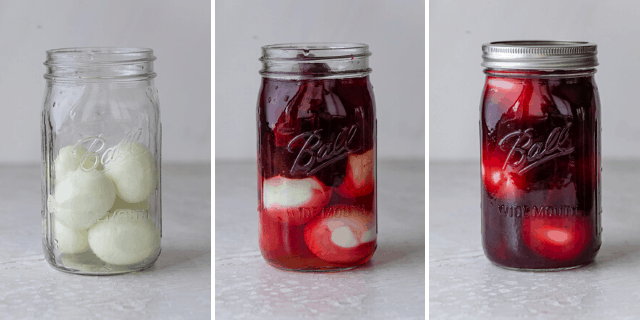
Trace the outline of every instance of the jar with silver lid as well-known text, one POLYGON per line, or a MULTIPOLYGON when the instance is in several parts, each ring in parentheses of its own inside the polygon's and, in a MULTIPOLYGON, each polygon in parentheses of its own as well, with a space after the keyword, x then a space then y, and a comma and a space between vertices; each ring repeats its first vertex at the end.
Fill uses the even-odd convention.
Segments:
POLYGON ((485 255, 494 263, 505 268, 535 270, 552 270, 573 268, 593 262, 601 244, 601 213, 600 100, 594 77, 597 64, 597 47, 594 43, 565 41, 506 41, 483 44, 483 64, 486 79, 480 107, 482 236, 485 255))

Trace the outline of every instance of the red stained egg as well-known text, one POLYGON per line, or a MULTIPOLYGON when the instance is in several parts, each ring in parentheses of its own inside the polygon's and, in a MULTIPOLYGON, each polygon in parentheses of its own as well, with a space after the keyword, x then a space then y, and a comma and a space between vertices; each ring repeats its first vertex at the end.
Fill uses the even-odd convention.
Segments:
POLYGON ((514 175, 511 173, 503 170, 500 166, 493 163, 486 163, 488 164, 483 164, 481 170, 485 188, 489 193, 498 198, 503 199, 516 199, 519 193, 519 190, 514 179, 514 175))
POLYGON ((485 91, 489 93, 488 98, 490 103, 497 105, 503 113, 516 105, 516 102, 520 96, 523 90, 523 85, 522 80, 497 77, 488 77, 487 79, 485 91))
POLYGON ((524 220, 522 230, 524 242, 532 251, 541 256, 556 261, 566 261, 574 259, 583 253, 589 242, 590 227, 588 221, 582 217, 529 217, 524 220))
POLYGON ((376 227, 375 220, 372 215, 359 210, 354 207, 340 207, 336 206, 327 209, 328 214, 326 218, 318 220, 310 224, 305 228, 304 235, 305 241, 309 249, 317 256, 325 261, 336 263, 352 263, 367 258, 374 251, 376 236, 376 227))
POLYGON ((346 175, 342 184, 335 190, 341 195, 347 198, 364 196, 374 191, 374 150, 372 149, 360 155, 350 154, 348 157, 346 175))
POLYGON ((327 187, 313 177, 301 179, 291 179, 280 176, 276 176, 269 179, 264 180, 262 192, 262 203, 267 214, 283 223, 294 225, 303 224, 313 219, 329 201, 331 197, 331 188, 327 187))

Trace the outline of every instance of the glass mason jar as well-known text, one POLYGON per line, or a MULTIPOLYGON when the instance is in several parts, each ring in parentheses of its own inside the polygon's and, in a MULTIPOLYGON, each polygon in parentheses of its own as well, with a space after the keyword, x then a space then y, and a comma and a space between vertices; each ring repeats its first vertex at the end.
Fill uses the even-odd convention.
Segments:
POLYGON ((257 105, 259 233, 261 253, 268 263, 282 269, 304 271, 327 271, 353 268, 368 263, 376 248, 376 122, 374 96, 369 78, 368 58, 371 54, 366 44, 314 43, 310 44, 281 44, 262 47, 262 84, 257 105))
POLYGON ((46 72, 44 76, 47 80, 41 124, 42 142, 42 194, 43 248, 46 259, 51 266, 58 270, 71 273, 99 275, 124 273, 142 270, 152 266, 160 254, 161 220, 160 166, 161 162, 161 127, 157 92, 154 82, 153 62, 156 58, 151 49, 133 48, 67 48, 47 51, 46 72))
POLYGON ((483 46, 483 66, 487 75, 480 111, 482 198, 482 235, 485 254, 495 264, 512 269, 551 270, 574 268, 593 261, 601 245, 600 146, 600 100, 594 77, 597 64, 597 48, 595 44, 582 42, 529 41, 491 42, 483 46))

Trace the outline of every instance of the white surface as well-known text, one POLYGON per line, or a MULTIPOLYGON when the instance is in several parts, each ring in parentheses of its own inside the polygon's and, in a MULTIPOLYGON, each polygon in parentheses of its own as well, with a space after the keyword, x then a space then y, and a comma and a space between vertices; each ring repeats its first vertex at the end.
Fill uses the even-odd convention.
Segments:
POLYGON ((154 68, 157 73, 156 84, 159 93, 161 116, 163 127, 163 160, 184 162, 210 161, 211 147, 211 9, 211 2, 207 0, 176 1, 168 0, 142 0, 138 1, 110 0, 80 1, 69 0, 43 1, 28 0, 24 1, 0 1, 0 71, 0 91, 2 110, 0 118, 0 163, 40 163, 40 122, 45 84, 45 50, 65 47, 108 46, 152 47, 157 58, 154 68))
POLYGON ((640 175, 640 160, 624 162, 604 162, 603 167, 603 182, 602 191, 603 213, 602 217, 603 231, 602 246, 593 264, 578 269, 559 272, 523 272, 507 270, 491 264, 484 255, 481 243, 480 182, 479 162, 451 163, 430 161, 430 218, 429 295, 430 319, 563 319, 638 319, 640 315, 640 234, 637 230, 640 220, 637 212, 640 175))
POLYGON ((216 281, 216 319, 301 319, 305 318, 326 319, 425 319, 425 291, 424 160, 413 161, 378 162, 378 247, 369 264, 354 270, 335 273, 307 273, 283 271, 267 265, 260 253, 258 245, 258 226, 256 172, 255 162, 233 163, 216 161, 216 259, 215 263, 216 281))
POLYGON ((640 73, 640 64, 636 63, 640 45, 640 25, 637 20, 640 13, 640 1, 609 1, 587 0, 578 2, 549 0, 531 1, 492 0, 484 1, 459 1, 431 0, 430 4, 429 21, 430 68, 429 127, 430 136, 429 147, 431 159, 479 159, 478 145, 479 137, 479 107, 484 81, 481 44, 493 41, 512 40, 570 40, 589 41, 597 44, 599 65, 595 78, 599 88, 602 106, 603 158, 640 157, 640 140, 636 138, 640 133, 640 126, 630 119, 640 118, 640 110, 636 104, 637 78, 640 73))
POLYGON ((371 52, 370 65, 373 71, 370 76, 377 106, 378 130, 378 158, 423 158, 425 153, 425 30, 425 2, 421 0, 379 0, 375 1, 363 0, 344 1, 340 0, 311 1, 285 0, 255 1, 243 0, 217 0, 216 5, 216 125, 216 159, 256 159, 256 104, 261 83, 260 68, 261 46, 278 43, 297 42, 357 42, 369 44, 371 52))
POLYGON ((41 243, 42 223, 41 213, 40 170, 38 166, 5 166, 0 167, 0 214, 0 310, 0 319, 6 320, 17 319, 195 319, 211 319, 211 238, 210 165, 170 165, 164 164, 162 179, 163 213, 162 252, 152 268, 143 272, 116 276, 86 276, 67 274, 54 269, 45 261, 41 243))

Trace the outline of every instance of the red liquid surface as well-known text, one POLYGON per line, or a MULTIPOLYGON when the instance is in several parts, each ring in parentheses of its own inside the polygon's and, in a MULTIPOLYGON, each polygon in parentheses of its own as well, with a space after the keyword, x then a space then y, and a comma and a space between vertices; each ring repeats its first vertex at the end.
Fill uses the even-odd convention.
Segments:
POLYGON ((264 78, 258 103, 258 189, 260 225, 260 247, 264 258, 273 266, 294 270, 330 270, 354 267, 368 262, 376 248, 375 135, 375 108, 371 85, 368 77, 357 78, 313 80, 284 80, 264 78))
POLYGON ((520 73, 520 77, 500 77, 488 75, 481 108, 482 226, 483 244, 486 256, 493 262, 502 266, 521 269, 551 269, 568 268, 586 264, 593 260, 601 244, 600 207, 600 182, 599 99, 593 76, 553 78, 532 78, 520 73))

